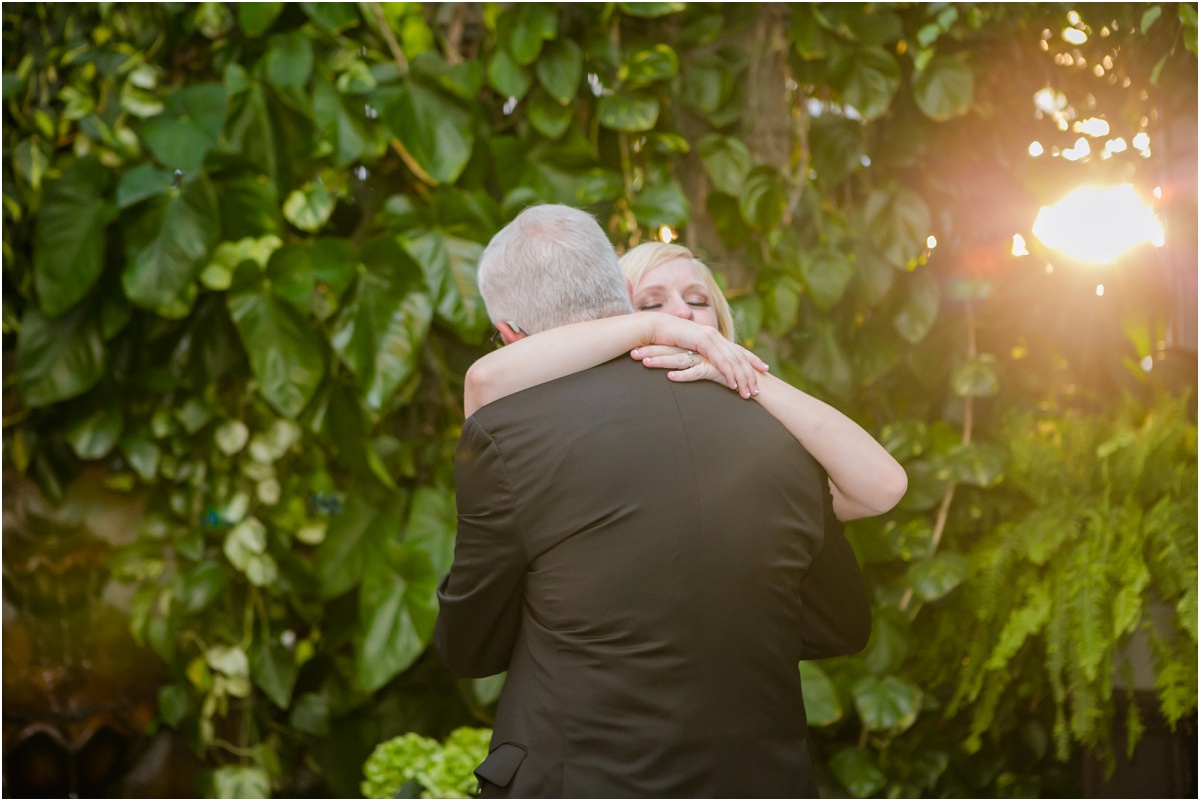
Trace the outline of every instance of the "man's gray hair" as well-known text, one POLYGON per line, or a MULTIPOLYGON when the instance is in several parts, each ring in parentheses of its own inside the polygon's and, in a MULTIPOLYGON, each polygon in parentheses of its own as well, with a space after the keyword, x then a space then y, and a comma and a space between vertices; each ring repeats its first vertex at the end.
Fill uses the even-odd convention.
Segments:
POLYGON ((540 205, 527 208, 493 237, 480 258, 478 269, 479 289, 492 321, 514 323, 521 331, 532 334, 564 325, 634 312, 614 249, 594 217, 578 209, 562 205, 540 205))

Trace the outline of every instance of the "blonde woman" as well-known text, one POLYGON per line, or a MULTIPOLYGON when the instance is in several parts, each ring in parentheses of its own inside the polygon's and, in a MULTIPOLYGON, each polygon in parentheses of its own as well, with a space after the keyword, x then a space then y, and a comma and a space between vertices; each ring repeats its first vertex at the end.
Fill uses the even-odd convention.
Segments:
MULTIPOLYGON (((467 371, 464 399, 467 416, 484 405, 533 386, 599 365, 627 353, 647 367, 669 370, 667 377, 674 381, 714 380, 761 404, 817 460, 828 475, 835 514, 841 522, 886 513, 900 500, 907 488, 907 476, 897 461, 862 428, 837 410, 766 372, 734 379, 725 359, 718 367, 698 352, 696 335, 687 326, 653 324, 644 314, 631 314, 564 326, 527 336, 520 335, 519 321, 499 321, 496 326, 509 345, 482 358, 467 371)), ((664 314, 717 330, 726 341, 734 340, 733 321, 729 305, 708 268, 683 246, 648 242, 633 248, 620 261, 636 311, 664 314)), ((750 360, 760 370, 766 369, 759 359, 750 360)))

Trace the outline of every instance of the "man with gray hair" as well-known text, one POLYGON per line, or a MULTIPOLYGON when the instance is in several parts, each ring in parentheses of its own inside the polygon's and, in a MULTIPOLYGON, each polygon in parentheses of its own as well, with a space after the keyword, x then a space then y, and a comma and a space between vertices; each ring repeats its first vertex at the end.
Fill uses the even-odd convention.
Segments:
MULTIPOLYGON (((465 421, 456 458, 458 527, 453 566, 440 585, 435 644, 444 662, 459 677, 480 677, 506 671, 489 756, 476 770, 484 797, 766 797, 815 795, 797 662, 859 651, 870 633, 869 603, 858 566, 833 513, 828 484, 820 466, 770 413, 713 383, 677 384, 625 357, 490 402, 465 421)), ((507 342, 559 326, 633 312, 613 248, 592 216, 564 206, 540 206, 526 210, 494 237, 479 262, 479 284, 491 318, 507 342)))

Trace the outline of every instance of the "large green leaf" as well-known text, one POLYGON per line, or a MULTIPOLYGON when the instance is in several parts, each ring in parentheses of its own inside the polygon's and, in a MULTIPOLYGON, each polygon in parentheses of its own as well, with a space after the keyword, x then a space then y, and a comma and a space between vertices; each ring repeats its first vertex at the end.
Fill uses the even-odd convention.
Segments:
POLYGON ((368 564, 364 573, 359 605, 363 633, 356 650, 357 681, 367 693, 377 690, 402 671, 406 669, 420 656, 431 637, 437 612, 436 588, 439 577, 432 569, 428 557, 420 551, 399 546, 391 549, 397 554, 388 560, 376 559, 368 564))
POLYGON ((251 647, 249 658, 250 675, 254 683, 281 709, 287 709, 290 704, 293 690, 300 671, 292 652, 276 641, 259 639, 251 647))
POLYGON ((745 221, 760 231, 768 231, 776 227, 782 219, 787 201, 786 190, 778 171, 772 167, 764 165, 753 169, 747 177, 743 188, 738 200, 742 215, 745 221))
POLYGON ((974 76, 969 66, 959 59, 946 56, 936 56, 919 72, 914 81, 913 90, 916 103, 924 114, 934 120, 943 121, 964 115, 969 112, 974 94, 974 76))
POLYGON ((122 210, 149 198, 167 195, 177 184, 173 171, 157 168, 149 164, 145 164, 127 171, 122 175, 117 187, 116 194, 117 204, 122 210))
POLYGON ((531 94, 527 103, 527 115, 530 122, 538 132, 551 139, 557 139, 563 135, 570 125, 574 115, 572 107, 560 105, 544 91, 538 89, 531 94))
POLYGON ((801 261, 802 272, 806 286, 815 306, 822 311, 827 311, 840 300, 853 274, 853 268, 843 252, 828 246, 824 246, 802 256, 801 261))
POLYGON ((862 656, 864 665, 875 676, 885 676, 900 670, 911 650, 911 626, 906 618, 892 608, 874 616, 870 641, 862 656))
POLYGON ((852 281, 856 292, 868 305, 875 306, 880 304, 888 295, 897 277, 897 273, 892 264, 881 256, 865 241, 860 239, 855 243, 854 254, 854 275, 852 281))
POLYGON ((657 121, 661 105, 659 99, 653 96, 623 91, 618 91, 600 98, 597 105, 597 114, 601 124, 614 130, 628 132, 639 132, 651 130, 657 121))
POLYGON ((342 511, 331 519, 325 538, 318 547, 315 554, 316 574, 322 597, 330 600, 349 591, 361 582, 368 564, 380 562, 383 544, 386 540, 396 537, 403 527, 407 495, 402 492, 395 492, 378 502, 368 495, 365 487, 349 493, 342 511))
POLYGON ((244 33, 249 37, 256 37, 269 30, 282 10, 284 4, 280 2, 258 2, 256 3, 240 3, 236 5, 238 22, 244 33))
POLYGON ((892 190, 876 189, 869 194, 862 208, 864 229, 874 247, 898 269, 905 269, 911 260, 918 256, 924 248, 931 229, 931 216, 928 208, 920 196, 908 189, 898 188, 892 190))
POLYGON ((801 59, 808 60, 824 59, 828 54, 830 47, 830 37, 819 20, 815 5, 805 5, 794 7, 791 17, 791 40, 796 53, 801 59))
POLYGON ((220 83, 203 83, 179 89, 168 98, 166 111, 145 122, 140 129, 140 135, 147 147, 161 165, 169 170, 181 170, 189 179, 198 170, 208 152, 217 146, 222 132, 226 110, 226 91, 220 83))
POLYGON ((88 303, 77 307, 57 319, 49 319, 33 306, 28 307, 21 320, 20 335, 17 341, 17 386, 26 405, 33 407, 45 406, 77 396, 89 389, 105 374, 106 355, 99 324, 88 303))
POLYGON ((746 145, 739 138, 714 134, 707 134, 697 144, 697 149, 705 169, 715 188, 722 192, 735 196, 740 196, 745 181, 753 166, 753 159, 746 145))
POLYGON ((557 31, 557 10, 554 4, 530 3, 517 4, 501 15, 498 22, 497 36, 501 44, 509 53, 517 64, 524 65, 532 64, 539 56, 544 42, 555 38, 557 31))
POLYGON ((595 168, 586 173, 581 179, 576 199, 579 205, 584 205, 615 200, 624 193, 624 183, 621 175, 615 171, 595 168))
POLYGON ((98 280, 103 268, 106 226, 116 215, 116 208, 103 197, 110 184, 109 171, 93 158, 84 158, 64 170, 60 178, 47 184, 42 207, 36 218, 33 246, 35 281, 41 310, 50 317, 57 317, 80 301, 98 280))
POLYGON ((822 385, 839 395, 847 396, 854 387, 854 375, 848 358, 831 325, 825 322, 817 322, 814 326, 813 334, 800 365, 801 374, 806 378, 822 385))
POLYGON ((829 114, 824 114, 813 119, 809 128, 809 143, 813 168, 816 172, 817 185, 825 192, 837 187, 849 174, 860 168, 866 145, 864 126, 858 122, 829 114))
POLYGON ((367 146, 365 133, 362 127, 363 114, 350 113, 343 99, 343 94, 326 80, 316 80, 313 93, 313 115, 318 127, 318 132, 321 137, 330 141, 334 147, 334 164, 338 167, 345 167, 354 163, 361 158, 367 146))
POLYGON ((804 706, 808 725, 820 727, 831 725, 841 719, 844 713, 835 685, 824 671, 813 662, 801 662, 798 669, 801 675, 804 706))
POLYGON ((678 57, 670 46, 659 43, 633 51, 626 59, 618 73, 618 77, 628 88, 636 88, 658 81, 674 77, 679 71, 678 57))
POLYGON ((461 61, 452 65, 447 62, 435 51, 431 50, 420 53, 413 61, 411 68, 413 78, 434 90, 442 90, 461 101, 473 104, 483 84, 484 72, 480 64, 473 60, 461 61))
POLYGON ((951 377, 951 384, 955 394, 961 397, 985 397, 995 395, 999 390, 999 378, 996 371, 996 362, 995 357, 989 354, 983 354, 973 359, 966 361, 955 369, 951 377))
POLYGON ((534 78, 532 70, 515 62, 506 50, 498 49, 494 54, 488 65, 487 74, 489 84, 503 96, 521 99, 528 91, 532 84, 534 78))
POLYGON ((124 425, 123 414, 117 405, 111 403, 91 408, 85 416, 81 416, 71 422, 66 431, 67 440, 75 454, 82 460, 93 460, 105 457, 116 445, 123 431, 124 425))
POLYGON ((764 309, 764 326, 773 336, 782 337, 795 327, 799 311, 800 286, 796 280, 790 276, 784 275, 774 279, 761 292, 764 309))
POLYGON ((638 195, 632 206, 632 210, 639 224, 655 228, 666 226, 676 227, 686 224, 690 217, 690 207, 682 188, 677 181, 672 180, 667 182, 650 186, 638 195))
POLYGON ((692 60, 682 71, 682 82, 680 100, 686 105, 704 114, 711 115, 717 112, 725 104, 733 90, 733 78, 726 64, 714 55, 692 60))
POLYGON ((582 51, 576 43, 568 39, 560 39, 552 42, 545 47, 536 65, 536 73, 538 80, 549 95, 562 105, 568 104, 574 97, 582 75, 583 61, 582 51))
POLYGON ((870 730, 898 734, 910 728, 915 722, 920 711, 923 694, 919 688, 895 675, 881 679, 871 675, 859 680, 854 686, 853 693, 856 708, 863 725, 870 730))
POLYGON ((887 776, 878 769, 868 754, 851 745, 838 752, 830 759, 829 768, 842 786, 855 798, 867 798, 876 795, 888 782, 887 776))
POLYGON ((484 247, 475 242, 452 236, 440 230, 412 231, 403 236, 402 243, 421 267, 434 300, 437 319, 452 328, 465 342, 479 343, 491 325, 477 285, 476 268, 484 247))
POLYGON ((330 33, 337 33, 354 26, 361 22, 356 3, 344 2, 304 2, 299 4, 304 12, 317 26, 330 33))
POLYGON ((851 105, 866 121, 874 120, 883 115, 888 109, 901 81, 901 72, 895 57, 879 46, 869 46, 853 50, 843 51, 834 57, 831 67, 831 83, 846 104, 851 105))
POLYGON ((332 214, 336 200, 326 187, 321 182, 308 184, 292 192, 284 203, 283 210, 284 216, 291 224, 304 231, 314 232, 323 227, 332 214))
POLYGON ((264 59, 264 72, 270 82, 280 87, 301 89, 306 85, 313 70, 314 58, 312 39, 307 33, 301 30, 296 30, 291 32, 272 36, 269 48, 264 59))
POLYGON ((630 16, 645 19, 652 19, 682 11, 686 7, 686 3, 658 2, 624 2, 617 5, 623 13, 630 16))
POLYGON ((270 779, 265 769, 257 767, 229 765, 215 770, 211 775, 209 793, 209 797, 224 799, 243 799, 265 798, 270 796, 270 779))
POLYGON ((453 557, 457 518, 454 493, 439 487, 421 486, 414 493, 404 536, 404 546, 422 551, 429 559, 435 577, 444 575, 449 571, 453 557))
POLYGON ((165 196, 149 202, 129 229, 127 236, 129 260, 122 275, 122 283, 126 296, 135 304, 152 309, 161 315, 176 318, 186 315, 195 294, 194 280, 205 263, 218 237, 218 207, 213 187, 206 177, 201 176, 165 196))
POLYGON ((908 570, 907 582, 921 599, 927 601, 936 600, 948 594, 966 579, 970 572, 969 561, 961 555, 952 553, 938 553, 931 557, 912 564, 908 570))
POLYGON ((866 4, 838 3, 840 4, 825 4, 820 7, 820 14, 825 24, 842 36, 865 45, 881 45, 901 39, 904 34, 900 17, 880 5, 866 4))
POLYGON ((296 309, 273 294, 268 287, 251 287, 230 292, 227 301, 231 317, 238 331, 263 397, 284 417, 296 418, 312 397, 325 373, 325 343, 296 309))
POLYGON ((461 175, 469 160, 474 146, 475 134, 471 115, 456 102, 440 93, 414 83, 401 92, 398 98, 384 110, 382 115, 396 139, 392 141, 407 163, 422 180, 433 184, 452 183, 461 175))
POLYGON ((1000 481, 1008 462, 1007 452, 999 446, 991 443, 968 443, 957 445, 946 457, 946 465, 955 479, 963 483, 983 488, 994 486, 1000 481))
POLYGON ((916 344, 922 341, 934 325, 940 305, 941 294, 937 281, 926 271, 921 271, 908 277, 904 303, 893 318, 893 327, 911 344, 916 344))
MULTIPOLYGON (((413 373, 433 316, 432 304, 425 292, 413 291, 410 283, 390 276, 364 271, 359 276, 358 283, 335 323, 330 338, 331 345, 341 359, 359 378, 365 405, 373 411, 380 411, 396 390, 413 373)), ((420 268, 404 257, 418 277, 420 268)))
POLYGON ((198 564, 188 571, 179 573, 181 580, 174 599, 179 602, 187 614, 197 614, 211 607, 223 594, 228 586, 229 570, 218 560, 208 560, 198 564))

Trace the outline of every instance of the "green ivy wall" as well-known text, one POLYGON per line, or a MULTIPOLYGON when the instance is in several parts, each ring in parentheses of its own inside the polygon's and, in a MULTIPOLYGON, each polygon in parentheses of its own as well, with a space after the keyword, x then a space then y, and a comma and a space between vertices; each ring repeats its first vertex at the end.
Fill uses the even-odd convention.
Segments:
POLYGON ((620 250, 666 233, 701 252, 725 282, 741 334, 784 378, 850 412, 906 465, 912 489, 893 514, 849 527, 876 599, 876 629, 863 656, 801 667, 825 788, 858 796, 1078 793, 1078 755, 1107 757, 1114 725, 1138 732, 1137 705, 1117 716, 1127 646, 1136 632, 1151 641, 1158 711, 1172 726, 1196 712, 1196 429, 1188 390, 1136 369, 1172 316, 1170 293, 1149 273, 1113 268, 1109 306, 1096 306, 1093 275, 1039 248, 1027 231, 1035 211, 1086 178, 1161 182, 1171 152, 1078 164, 1027 155, 1030 140, 1066 147, 1078 136, 1035 114, 1032 95, 1047 85, 1127 138, 1194 111, 1196 14, 1193 4, 1079 6, 1060 4, 708 4, 20 4, 4 8, 4 485, 59 501, 84 465, 101 465, 106 486, 145 503, 140 532, 110 554, 106 569, 131 588, 130 632, 166 666, 156 723, 180 733, 213 768, 210 794, 358 793, 362 762, 379 741, 410 730, 439 737, 471 720, 486 726, 498 682, 454 682, 427 649, 436 611, 434 588, 453 554, 452 455, 462 421, 462 374, 485 350, 489 324, 475 284, 475 262, 490 236, 527 204, 559 201, 595 212, 620 250), (1012 257, 1011 236, 1021 231, 1035 254, 1012 257), (1151 607, 1166 608, 1169 627, 1147 629, 1151 607), (1088 34, 1078 47, 1057 36, 1067 26, 1088 34))

